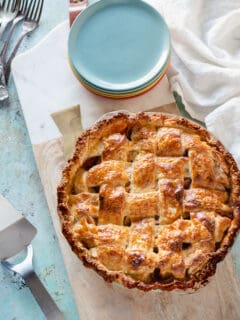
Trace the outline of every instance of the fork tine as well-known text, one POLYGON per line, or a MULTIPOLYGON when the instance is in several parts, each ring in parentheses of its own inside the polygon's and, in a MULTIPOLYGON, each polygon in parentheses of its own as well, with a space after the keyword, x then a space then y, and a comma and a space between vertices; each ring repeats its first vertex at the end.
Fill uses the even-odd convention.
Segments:
POLYGON ((16 1, 14 0, 9 0, 8 2, 7 11, 11 11, 10 12, 14 10, 14 5, 16 1))
POLYGON ((40 8, 38 17, 37 22, 39 22, 42 15, 43 8, 44 4, 44 0, 42 0, 41 7, 40 8))
POLYGON ((23 0, 23 6, 22 13, 25 14, 26 14, 27 6, 28 4, 27 0, 23 0))
POLYGON ((19 7, 19 12, 21 12, 22 13, 24 5, 25 0, 20 0, 19 7))
POLYGON ((19 12, 22 10, 23 0, 20 0, 19 3, 19 12))
POLYGON ((3 4, 2 5, 4 9, 6 5, 6 1, 8 0, 3 0, 3 4))
POLYGON ((20 11, 22 4, 22 0, 19 0, 16 2, 15 9, 18 4, 18 11, 20 11))
POLYGON ((4 0, 3 8, 5 11, 7 7, 8 5, 8 4, 7 0, 5 2, 4 0))
POLYGON ((12 1, 12 5, 10 10, 12 11, 10 12, 13 12, 17 10, 19 10, 20 0, 14 0, 16 1, 12 1))
POLYGON ((12 1, 10 0, 7 2, 6 9, 6 11, 11 11, 11 9, 12 1))
POLYGON ((1 3, 1 10, 4 10, 5 0, 2 0, 1 3))
POLYGON ((38 0, 38 3, 37 3, 33 18, 34 21, 36 21, 38 11, 40 3, 41 3, 41 0, 38 0))
POLYGON ((16 0, 14 0, 10 1, 10 3, 9 8, 10 6, 9 11, 13 11, 16 5, 16 0))
POLYGON ((4 10, 6 0, 3 0, 2 3, 2 10, 4 10))
POLYGON ((34 20, 38 23, 40 19, 43 7, 43 2, 44 2, 43 0, 39 0, 37 8, 35 14, 34 20))
POLYGON ((18 13, 20 9, 20 5, 22 1, 20 0, 16 0, 15 3, 15 7, 14 5, 13 11, 18 10, 18 13))
POLYGON ((25 20, 26 20, 29 14, 29 12, 32 2, 29 3, 28 1, 28 5, 26 11, 25 20))
POLYGON ((36 16, 40 2, 40 0, 37 0, 36 6, 34 8, 34 12, 31 18, 33 18, 31 19, 35 21, 36 20, 36 16))
POLYGON ((35 7, 36 1, 37 0, 32 0, 29 5, 26 15, 26 19, 28 20, 32 20, 32 15, 35 7))

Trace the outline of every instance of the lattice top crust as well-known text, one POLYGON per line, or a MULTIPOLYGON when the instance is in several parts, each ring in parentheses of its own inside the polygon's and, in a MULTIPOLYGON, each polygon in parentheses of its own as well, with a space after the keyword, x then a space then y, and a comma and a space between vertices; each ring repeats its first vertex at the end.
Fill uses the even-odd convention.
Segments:
POLYGON ((63 172, 62 182, 58 189, 58 209, 62 223, 63 231, 72 248, 83 261, 101 274, 108 281, 116 280, 129 287, 137 287, 144 290, 156 288, 171 290, 177 288, 183 289, 196 287, 205 282, 207 278, 215 272, 217 262, 224 257, 240 225, 239 194, 239 172, 231 155, 203 128, 185 119, 161 114, 130 114, 121 113, 99 122, 79 138, 74 155, 63 172))

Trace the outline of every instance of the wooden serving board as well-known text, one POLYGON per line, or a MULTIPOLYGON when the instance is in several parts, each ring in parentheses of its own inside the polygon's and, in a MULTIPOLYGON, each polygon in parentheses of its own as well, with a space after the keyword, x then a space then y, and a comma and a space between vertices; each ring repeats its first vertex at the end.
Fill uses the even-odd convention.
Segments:
MULTIPOLYGON (((59 41, 53 41, 50 35, 43 51, 42 45, 15 59, 12 67, 15 81, 30 137, 36 161, 64 260, 79 312, 81 320, 195 320, 240 320, 240 290, 239 280, 235 272, 233 262, 230 254, 219 266, 216 274, 207 286, 192 294, 177 292, 166 292, 156 291, 145 293, 135 289, 128 289, 116 284, 108 284, 93 271, 84 267, 79 259, 74 255, 62 234, 56 209, 56 189, 61 177, 61 172, 65 162, 64 149, 69 155, 73 146, 74 140, 81 130, 79 107, 75 107, 63 112, 64 108, 73 106, 76 102, 80 104, 82 118, 86 113, 86 108, 99 107, 101 111, 105 110, 109 111, 126 108, 132 111, 137 109, 137 104, 144 110, 153 108, 165 112, 178 114, 178 110, 170 93, 166 77, 161 85, 161 96, 155 95, 143 96, 137 100, 112 101, 97 97, 87 92, 72 76, 70 72, 62 74, 64 78, 63 84, 66 88, 68 96, 60 99, 62 86, 57 82, 60 75, 56 60, 55 66, 47 65, 47 61, 38 61, 45 58, 49 60, 50 52, 46 52, 52 42, 56 46, 61 45, 59 41), (41 82, 41 77, 47 75, 43 68, 47 68, 48 79, 43 80, 56 84, 49 89, 50 83, 44 87, 45 83, 41 82), (75 96, 73 100, 69 99, 69 95, 75 96)), ((57 47, 58 53, 63 54, 64 48, 57 47)))
MULTIPOLYGON (((230 254, 219 266, 216 275, 212 278, 207 286, 192 294, 176 292, 164 292, 158 291, 145 293, 135 289, 126 289, 117 284, 108 284, 99 276, 93 271, 84 267, 77 257, 73 254, 65 239, 62 235, 56 210, 56 190, 61 174, 62 167, 64 166, 63 137, 59 137, 33 146, 34 153, 49 207, 57 234, 72 288, 74 293, 81 320, 144 320, 169 319, 190 320, 200 320, 204 319, 209 320, 225 320, 227 319, 238 320, 240 316, 240 298, 239 281, 235 273, 234 266, 230 254)), ((175 109, 173 105, 165 107, 166 111, 171 112, 175 109)))

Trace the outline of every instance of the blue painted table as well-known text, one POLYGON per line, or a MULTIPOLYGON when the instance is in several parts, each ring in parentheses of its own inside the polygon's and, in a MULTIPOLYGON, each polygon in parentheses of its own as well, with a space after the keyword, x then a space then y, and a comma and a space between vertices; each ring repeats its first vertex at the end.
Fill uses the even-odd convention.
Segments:
MULTIPOLYGON (((59 249, 55 234, 39 177, 36 167, 28 134, 25 125, 15 87, 12 79, 10 79, 10 103, 9 107, 0 107, 0 193, 10 200, 20 212, 22 212, 38 229, 38 233, 33 242, 34 252, 35 252, 34 261, 35 270, 61 309, 63 310, 67 320, 75 320, 79 319, 73 296, 59 249)), ((21 281, 18 277, 5 270, 0 265, 0 320, 42 320, 44 317, 29 290, 21 281)), ((68 15, 67 0, 63 1, 59 0, 55 1, 49 0, 45 0, 45 4, 40 27, 26 39, 21 48, 22 52, 33 46, 56 25, 67 18, 68 15)), ((238 274, 240 275, 239 251, 240 245, 239 237, 232 250, 233 256, 236 263, 238 274)), ((180 108, 184 113, 183 107, 178 100, 180 108)))
MULTIPOLYGON (((0 108, 0 193, 11 201, 16 208, 21 212, 37 227, 38 231, 37 235, 33 242, 34 252, 34 266, 37 273, 42 281, 66 316, 66 319, 73 320, 79 319, 73 296, 67 276, 48 209, 35 163, 30 142, 24 121, 15 87, 12 79, 10 79, 10 106, 0 108)), ((0 265, 0 320, 41 320, 45 318, 31 294, 28 288, 22 283, 18 277, 5 270, 0 265)), ((68 17, 68 1, 59 0, 55 1, 49 0, 45 0, 43 14, 39 28, 26 39, 20 49, 23 52, 34 45, 53 28, 68 17)))

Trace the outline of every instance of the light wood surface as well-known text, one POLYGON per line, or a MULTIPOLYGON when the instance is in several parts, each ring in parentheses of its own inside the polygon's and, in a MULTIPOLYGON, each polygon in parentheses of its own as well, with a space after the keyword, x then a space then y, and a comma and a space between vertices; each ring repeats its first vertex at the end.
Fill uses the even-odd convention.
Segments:
MULTIPOLYGON (((81 320, 154 320, 158 319, 165 320, 225 320, 229 319, 234 320, 239 320, 240 314, 240 284, 235 272, 231 256, 229 254, 224 262, 219 265, 216 276, 212 277, 210 282, 207 286, 192 294, 179 292, 163 292, 157 291, 145 293, 135 289, 128 289, 116 284, 108 284, 99 276, 93 271, 84 267, 79 259, 72 252, 61 232, 59 221, 56 210, 56 189, 61 177, 61 171, 65 163, 64 156, 64 145, 63 138, 53 139, 44 143, 33 146, 34 153, 51 214, 54 226, 55 227, 72 288, 74 293, 81 320)), ((157 109, 159 111, 163 110, 170 113, 178 113, 175 104, 170 104, 157 109)))

